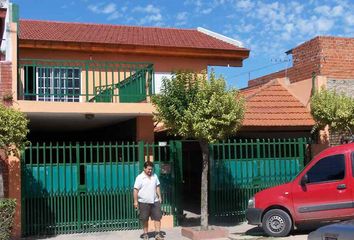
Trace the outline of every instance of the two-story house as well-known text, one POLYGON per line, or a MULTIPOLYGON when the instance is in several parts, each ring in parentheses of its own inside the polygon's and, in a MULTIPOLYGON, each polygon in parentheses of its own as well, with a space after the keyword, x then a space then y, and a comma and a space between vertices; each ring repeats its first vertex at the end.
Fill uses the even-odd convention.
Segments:
MULTIPOLYGON (((153 159, 161 163, 169 153, 161 153, 163 146, 153 145, 154 137, 153 107, 150 101, 151 95, 159 91, 163 77, 169 77, 173 71, 180 70, 206 71, 212 65, 241 67, 244 59, 248 57, 249 51, 237 41, 202 28, 194 29, 183 29, 46 21, 21 19, 14 26, 14 32, 19 37, 14 39, 13 56, 18 56, 17 60, 13 60, 13 77, 10 88, 14 94, 13 105, 27 115, 30 121, 30 132, 29 139, 32 143, 22 155, 22 170, 16 168, 8 178, 23 176, 16 183, 20 185, 10 197, 17 197, 19 207, 15 221, 15 235, 28 235, 137 228, 139 224, 132 207, 131 190, 135 175, 139 172, 139 156, 153 159)), ((173 175, 167 176, 173 163, 160 164, 157 170, 166 173, 166 202, 164 210, 166 217, 175 215, 175 206, 173 202, 174 191, 173 182, 168 184, 173 175)))

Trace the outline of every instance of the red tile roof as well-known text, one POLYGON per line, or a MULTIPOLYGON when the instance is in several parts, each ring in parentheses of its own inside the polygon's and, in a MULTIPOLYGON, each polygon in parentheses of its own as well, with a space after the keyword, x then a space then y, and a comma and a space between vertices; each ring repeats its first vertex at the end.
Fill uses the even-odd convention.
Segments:
MULTIPOLYGON (((276 79, 264 85, 259 85, 255 87, 246 88, 241 90, 241 94, 246 98, 246 112, 242 127, 312 127, 315 123, 308 109, 296 98, 280 83, 276 79)), ((168 130, 160 123, 159 125, 155 127, 155 132, 162 132, 168 130)))
POLYGON ((150 27, 130 26, 99 24, 77 23, 36 20, 20 20, 19 40, 33 40, 88 43, 114 44, 121 45, 134 45, 156 47, 174 47, 189 48, 206 49, 229 50, 242 50, 249 51, 248 49, 242 48, 223 41, 193 29, 181 29, 150 27))
POLYGON ((305 126, 309 127, 314 125, 314 121, 308 109, 297 99, 280 83, 276 79, 260 87, 249 89, 245 89, 240 92, 246 96, 246 111, 243 126, 273 126, 277 127, 282 126, 305 126))

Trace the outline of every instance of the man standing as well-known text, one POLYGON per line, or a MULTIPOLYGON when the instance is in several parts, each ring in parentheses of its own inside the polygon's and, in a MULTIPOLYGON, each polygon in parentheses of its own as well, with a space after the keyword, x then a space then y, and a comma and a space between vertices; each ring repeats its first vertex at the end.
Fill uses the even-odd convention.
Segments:
POLYGON ((146 240, 148 239, 148 220, 150 216, 154 222, 156 235, 155 238, 157 240, 162 240, 164 239, 160 232, 162 214, 161 211, 161 204, 162 200, 160 188, 160 183, 157 175, 153 173, 153 163, 147 160, 144 164, 144 169, 141 174, 137 175, 134 185, 134 208, 139 209, 140 215, 139 217, 143 225, 144 236, 143 239, 146 240))

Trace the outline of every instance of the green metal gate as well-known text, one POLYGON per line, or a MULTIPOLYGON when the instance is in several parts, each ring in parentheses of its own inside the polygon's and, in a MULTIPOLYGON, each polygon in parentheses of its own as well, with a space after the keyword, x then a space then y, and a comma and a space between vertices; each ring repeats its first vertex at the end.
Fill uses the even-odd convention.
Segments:
POLYGON ((213 144, 210 145, 210 192, 209 196, 210 200, 210 215, 212 219, 220 219, 236 221, 240 222, 245 220, 245 211, 247 207, 248 199, 252 197, 256 192, 266 188, 284 183, 292 180, 303 167, 305 160, 305 153, 306 139, 293 139, 241 140, 226 141, 213 144))
POLYGON ((22 156, 22 227, 24 236, 71 233, 131 229, 140 228, 137 214, 133 207, 132 191, 135 178, 142 170, 144 161, 149 159, 155 162, 155 173, 159 176, 164 200, 162 207, 164 215, 177 215, 178 205, 179 176, 180 172, 179 166, 181 155, 181 142, 172 141, 168 144, 160 145, 156 144, 132 143, 58 143, 38 143, 28 146, 22 156))

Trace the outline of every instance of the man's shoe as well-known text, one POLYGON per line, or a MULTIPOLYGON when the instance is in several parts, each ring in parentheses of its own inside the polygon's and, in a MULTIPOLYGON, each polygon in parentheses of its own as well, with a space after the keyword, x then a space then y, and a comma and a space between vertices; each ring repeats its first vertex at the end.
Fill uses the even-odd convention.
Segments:
POLYGON ((155 236, 155 240, 164 240, 164 239, 163 235, 159 234, 158 234, 155 236))
POLYGON ((143 234, 143 240, 148 240, 149 238, 148 234, 143 234))

